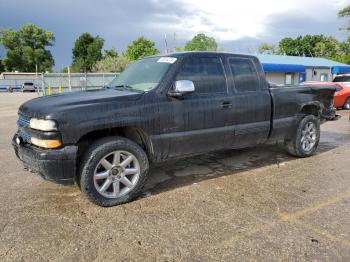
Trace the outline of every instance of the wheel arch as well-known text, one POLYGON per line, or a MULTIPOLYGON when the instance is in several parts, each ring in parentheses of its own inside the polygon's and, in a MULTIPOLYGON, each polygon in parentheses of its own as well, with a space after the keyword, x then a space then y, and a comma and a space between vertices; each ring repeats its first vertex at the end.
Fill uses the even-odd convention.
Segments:
POLYGON ((319 117, 321 115, 321 111, 322 109, 320 103, 314 102, 312 103, 308 103, 301 106, 299 113, 301 115, 313 115, 317 117, 319 117))
POLYGON ((119 136, 124 137, 136 143, 145 151, 148 158, 152 159, 154 154, 152 141, 149 136, 145 131, 138 127, 130 126, 122 126, 124 127, 109 128, 105 129, 101 129, 92 131, 85 134, 80 138, 76 144, 78 146, 77 161, 77 170, 79 170, 80 162, 81 158, 88 147, 95 141, 102 138, 110 136, 119 136))

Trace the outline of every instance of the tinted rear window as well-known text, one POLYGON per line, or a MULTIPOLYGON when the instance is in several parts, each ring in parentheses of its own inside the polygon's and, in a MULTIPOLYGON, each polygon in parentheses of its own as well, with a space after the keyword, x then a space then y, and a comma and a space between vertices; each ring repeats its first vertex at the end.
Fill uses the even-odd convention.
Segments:
POLYGON ((333 81, 334 82, 350 82, 350 76, 336 76, 333 81))
POLYGON ((194 57, 185 61, 176 78, 176 80, 190 80, 195 84, 195 93, 221 93, 226 92, 226 81, 220 58, 216 57, 194 57))
POLYGON ((29 82, 25 82, 24 85, 33 85, 33 83, 29 82))
POLYGON ((255 91, 259 89, 259 84, 260 84, 258 75, 254 65, 252 61, 248 59, 242 58, 230 58, 229 61, 230 68, 232 73, 233 77, 234 84, 236 91, 240 92, 255 91))

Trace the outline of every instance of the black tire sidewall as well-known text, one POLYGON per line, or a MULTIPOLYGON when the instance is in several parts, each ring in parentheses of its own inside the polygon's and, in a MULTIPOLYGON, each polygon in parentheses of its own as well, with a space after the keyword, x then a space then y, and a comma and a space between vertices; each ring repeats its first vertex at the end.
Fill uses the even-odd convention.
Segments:
POLYGON ((301 157, 307 157, 312 155, 317 149, 319 143, 320 137, 320 122, 318 118, 316 116, 312 115, 308 115, 304 117, 303 117, 300 122, 298 127, 297 132, 294 143, 295 143, 295 147, 297 155, 301 157), (311 122, 315 124, 316 128, 316 136, 317 134, 316 142, 312 149, 308 151, 303 150, 301 141, 302 135, 302 131, 305 126, 305 125, 310 122, 311 122))
POLYGON ((350 97, 348 97, 345 101, 344 106, 343 104, 343 109, 348 110, 350 109, 345 107, 347 106, 345 105, 349 104, 350 106, 350 97))
POLYGON ((108 137, 95 142, 85 154, 84 159, 82 162, 80 181, 80 189, 88 198, 92 202, 101 206, 107 207, 121 204, 129 202, 138 196, 144 185, 148 175, 149 165, 146 153, 143 150, 140 146, 128 139, 121 137, 108 137), (127 194, 121 197, 115 199, 104 197, 96 190, 93 179, 95 169, 100 160, 108 154, 117 150, 126 151, 132 153, 136 157, 139 162, 140 168, 140 176, 137 185, 127 194))

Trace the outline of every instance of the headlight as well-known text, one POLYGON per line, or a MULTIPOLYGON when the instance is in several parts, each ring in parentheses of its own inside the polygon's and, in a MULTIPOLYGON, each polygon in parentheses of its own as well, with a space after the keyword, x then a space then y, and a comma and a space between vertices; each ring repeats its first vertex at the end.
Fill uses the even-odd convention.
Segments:
POLYGON ((53 131, 57 130, 57 125, 55 121, 51 120, 45 120, 33 118, 31 118, 29 124, 30 128, 43 131, 53 131))
POLYGON ((60 147, 62 144, 60 140, 44 140, 33 137, 32 136, 31 141, 32 144, 42 148, 50 148, 48 149, 56 148, 60 147))

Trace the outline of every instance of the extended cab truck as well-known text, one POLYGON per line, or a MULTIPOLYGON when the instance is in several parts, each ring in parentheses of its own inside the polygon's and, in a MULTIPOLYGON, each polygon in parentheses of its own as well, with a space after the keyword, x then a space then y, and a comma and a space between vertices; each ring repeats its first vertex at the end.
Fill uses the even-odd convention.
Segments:
POLYGON ((216 150, 250 147, 260 144, 282 142, 290 154, 300 157, 308 157, 316 151, 320 137, 320 123, 336 118, 333 102, 334 86, 313 86, 269 87, 260 63, 256 57, 226 53, 194 52, 151 57, 140 60, 128 67, 125 71, 109 84, 108 89, 97 91, 69 93, 38 98, 25 102, 19 109, 18 129, 13 139, 13 145, 17 155, 29 169, 40 174, 43 178, 60 183, 77 183, 84 194, 93 202, 102 206, 111 206, 128 202, 139 194, 147 178, 150 163, 159 162, 171 158, 203 153, 216 150))

